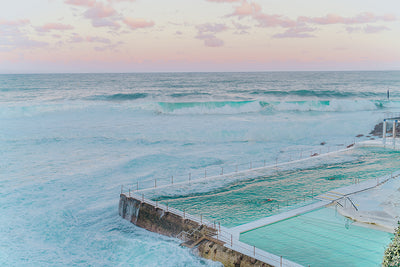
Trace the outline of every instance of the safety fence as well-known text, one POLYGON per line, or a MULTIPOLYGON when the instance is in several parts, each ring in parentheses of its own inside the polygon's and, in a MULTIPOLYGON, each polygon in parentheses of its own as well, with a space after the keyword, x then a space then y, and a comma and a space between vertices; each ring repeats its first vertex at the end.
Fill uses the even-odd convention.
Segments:
POLYGON ((306 150, 301 150, 290 153, 280 152, 275 158, 275 162, 271 164, 271 161, 264 160, 252 161, 240 164, 228 164, 221 166, 212 166, 199 170, 192 170, 186 175, 164 177, 160 177, 149 179, 141 179, 139 178, 132 184, 123 185, 124 188, 133 191, 142 191, 151 190, 174 186, 182 185, 199 182, 206 180, 213 180, 231 176, 236 176, 245 175, 254 172, 265 170, 272 170, 277 172, 288 166, 295 163, 299 163, 313 159, 318 159, 351 149, 355 146, 355 141, 347 145, 344 144, 335 146, 322 146, 318 149, 306 150))
POLYGON ((400 117, 400 112, 385 112, 384 115, 384 119, 399 119, 400 117))
MULTIPOLYGON (((246 255, 275 266, 301 266, 280 256, 275 255, 267 252, 254 246, 244 243, 239 240, 239 235, 222 226, 220 222, 215 220, 211 221, 206 218, 202 215, 193 215, 189 213, 184 209, 180 210, 170 206, 168 201, 157 201, 146 198, 144 193, 139 191, 134 191, 128 190, 127 192, 123 192, 121 187, 121 194, 124 194, 129 197, 132 197, 144 203, 146 203, 156 208, 176 215, 186 220, 186 219, 208 227, 214 230, 215 232, 214 238, 225 243, 225 246, 246 255)), ((278 201, 269 204, 275 205, 277 209, 281 212, 288 207, 293 208, 293 203, 297 204, 302 201, 306 204, 311 204, 307 201, 312 199, 314 192, 311 191, 311 194, 307 194, 283 201, 278 201)), ((400 170, 381 177, 364 181, 365 185, 364 188, 357 189, 357 192, 363 191, 383 184, 392 179, 398 178, 400 175, 400 170), (371 185, 367 185, 369 181, 371 185)), ((355 177, 353 181, 355 185, 359 184, 359 180, 355 177)), ((343 196, 344 199, 348 197, 343 196)))
POLYGON ((220 223, 215 221, 211 222, 201 216, 196 216, 188 213, 184 210, 182 211, 169 206, 168 204, 161 204, 157 201, 155 201, 145 198, 144 194, 138 194, 133 192, 129 192, 127 196, 132 197, 142 202, 150 205, 165 212, 171 213, 176 215, 186 220, 189 220, 208 227, 214 230, 216 234, 212 237, 224 243, 226 247, 246 255, 275 266, 288 266, 286 267, 301 266, 297 264, 280 256, 275 255, 240 241, 238 236, 233 233, 229 232, 229 230, 221 225, 220 223))

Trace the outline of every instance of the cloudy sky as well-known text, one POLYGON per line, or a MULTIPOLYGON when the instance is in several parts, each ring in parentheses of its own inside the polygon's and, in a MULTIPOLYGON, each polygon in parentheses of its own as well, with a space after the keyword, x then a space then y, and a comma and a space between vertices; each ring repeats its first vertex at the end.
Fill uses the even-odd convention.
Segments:
POLYGON ((0 73, 63 72, 143 72, 166 71, 254 71, 309 70, 400 70, 400 1, 394 0, 187 0, 0 0, 0 73))

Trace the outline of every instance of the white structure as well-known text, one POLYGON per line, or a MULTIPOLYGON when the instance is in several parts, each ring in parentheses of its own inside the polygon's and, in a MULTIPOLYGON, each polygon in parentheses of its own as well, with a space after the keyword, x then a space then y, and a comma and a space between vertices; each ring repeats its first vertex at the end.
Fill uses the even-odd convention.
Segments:
POLYGON ((397 118, 386 118, 388 119, 384 119, 383 124, 382 138, 384 146, 386 144, 387 128, 387 124, 388 122, 392 122, 393 124, 392 129, 393 147, 395 147, 396 130, 396 126, 398 121, 397 118))

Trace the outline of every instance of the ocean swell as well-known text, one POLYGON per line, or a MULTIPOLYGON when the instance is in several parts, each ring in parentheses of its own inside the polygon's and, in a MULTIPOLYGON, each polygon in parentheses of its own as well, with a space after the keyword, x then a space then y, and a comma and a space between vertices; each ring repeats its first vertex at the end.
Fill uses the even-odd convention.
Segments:
MULTIPOLYGON (((385 101, 363 100, 336 100, 318 101, 261 101, 257 100, 247 101, 220 101, 198 102, 158 102, 157 112, 164 114, 182 115, 209 114, 237 114, 246 113, 269 112, 280 112, 284 111, 289 112, 333 112, 356 111, 371 111, 385 108, 389 102, 385 101)), ((400 106, 400 102, 391 102, 389 106, 400 106)))

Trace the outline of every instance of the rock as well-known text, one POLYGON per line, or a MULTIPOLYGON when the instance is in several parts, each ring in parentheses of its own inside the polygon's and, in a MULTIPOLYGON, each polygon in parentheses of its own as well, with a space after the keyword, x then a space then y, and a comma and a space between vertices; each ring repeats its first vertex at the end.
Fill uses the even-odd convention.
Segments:
POLYGON ((350 148, 354 146, 354 144, 351 144, 346 147, 349 148, 350 148))
POLYGON ((383 122, 376 124, 374 128, 369 134, 376 136, 378 136, 382 135, 383 126, 383 122))
POLYGON ((359 134, 355 136, 357 137, 357 138, 365 136, 363 134, 359 134))
POLYGON ((326 142, 324 141, 319 144, 322 145, 322 146, 326 144, 326 142))
MULTIPOLYGON (((383 122, 376 124, 374 128, 369 134, 374 136, 378 136, 380 137, 382 136, 383 126, 383 122)), ((392 133, 392 126, 393 124, 388 122, 387 125, 387 133, 392 133)), ((396 132, 399 133, 400 131, 400 125, 398 122, 396 125, 396 132)))

